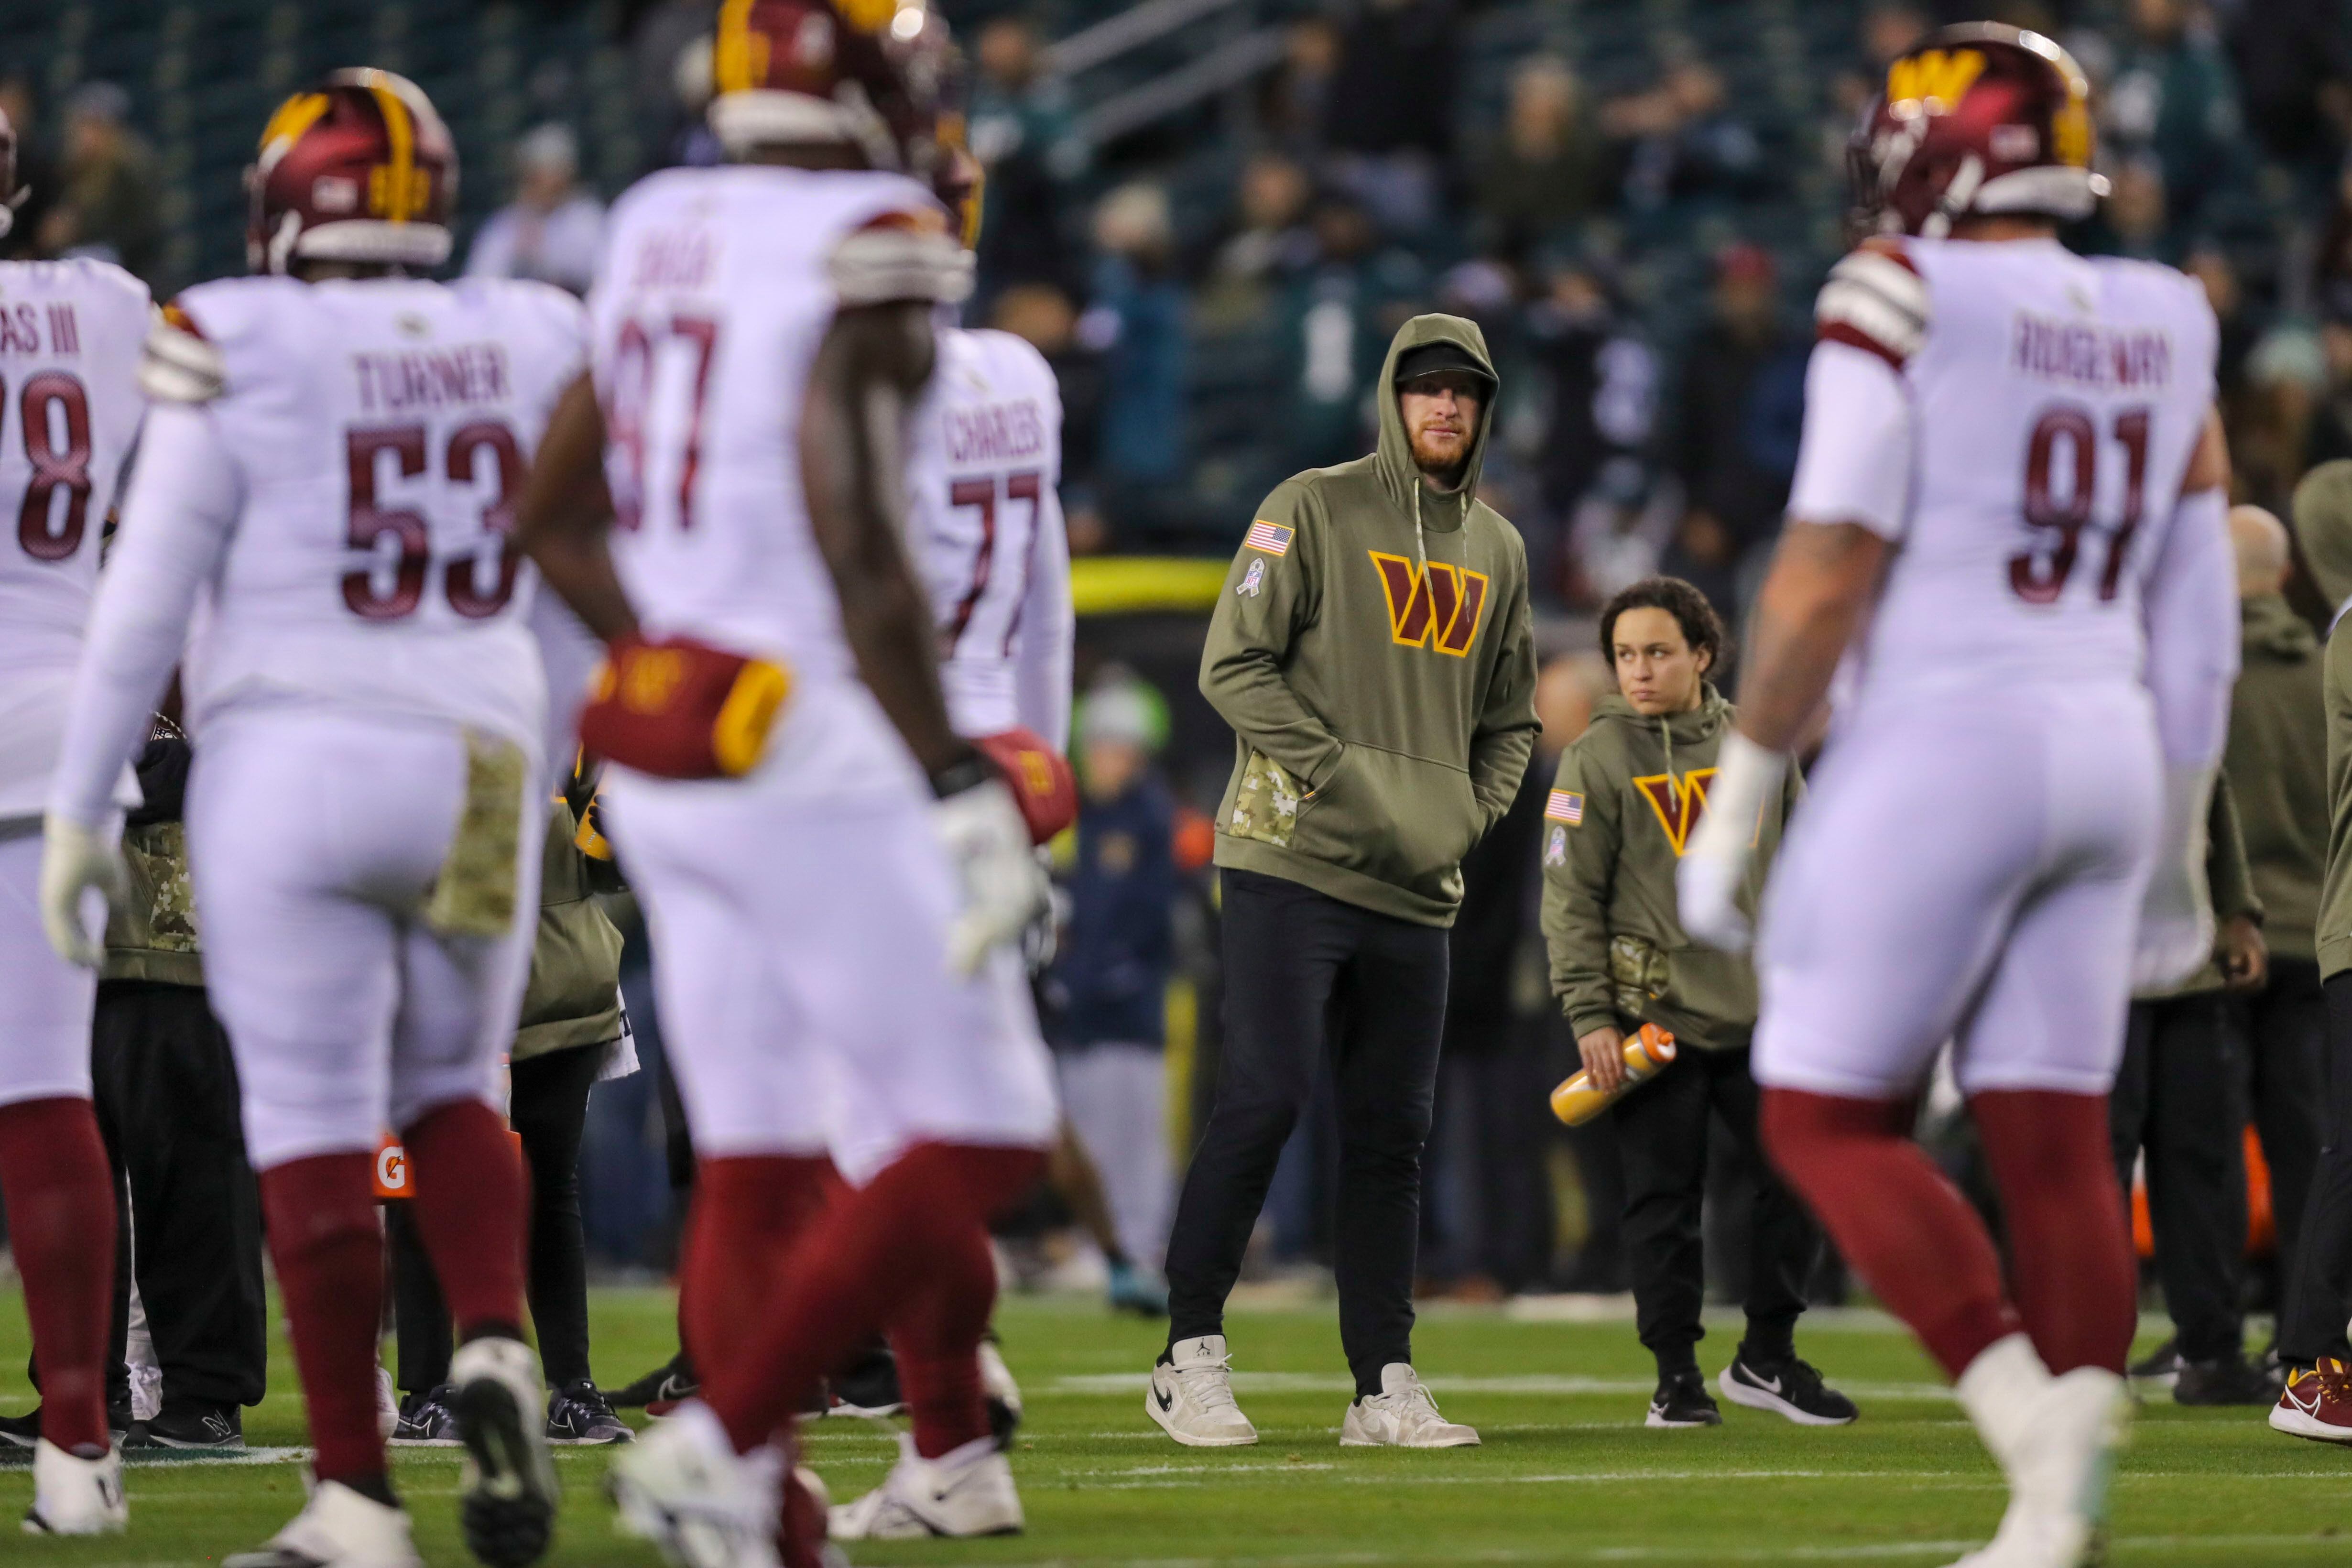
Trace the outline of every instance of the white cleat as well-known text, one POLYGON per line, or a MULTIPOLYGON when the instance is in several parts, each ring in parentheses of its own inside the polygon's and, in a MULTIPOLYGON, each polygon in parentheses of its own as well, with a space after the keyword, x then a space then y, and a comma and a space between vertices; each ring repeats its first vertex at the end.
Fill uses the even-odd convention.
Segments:
POLYGON ((119 1451, 110 1447, 103 1457, 83 1459, 42 1437, 37 1441, 34 1457, 35 1499, 22 1523, 25 1532, 33 1534, 92 1535, 122 1531, 127 1527, 128 1514, 119 1451))
POLYGON ((1988 1546, 1958 1561, 1951 1568, 2083 1568, 2099 1559, 2113 1458, 2124 1441, 2130 1406, 2126 1380, 2100 1368, 2080 1368, 2053 1379, 2021 1333, 1998 1342, 1973 1363, 1960 1380, 1963 1404, 2008 1477, 2012 1499, 1994 1539, 1988 1546))
POLYGON ((608 1489, 618 1509, 621 1531, 652 1542, 673 1568, 781 1568, 777 1542, 781 1459, 771 1447, 739 1457, 715 1415, 699 1399, 688 1401, 649 1429, 615 1460, 609 1472, 608 1489))
POLYGON ((460 1475, 460 1521, 467 1546, 478 1560, 496 1568, 523 1568, 548 1551, 559 1501, 559 1487, 545 1432, 546 1394, 534 1353, 519 1340, 487 1335, 460 1345, 452 1359, 448 1374, 455 1390, 450 1399, 466 1454, 460 1475))
POLYGON ((909 1436, 901 1434, 899 1459, 881 1486, 854 1501, 830 1510, 830 1535, 835 1541, 971 1538, 1020 1533, 1025 1521, 1008 1461, 992 1438, 981 1438, 935 1460, 919 1457, 909 1436))
POLYGON ((1007 1442, 1024 1416, 1024 1403, 1019 1386, 994 1340, 983 1339, 978 1351, 982 1384, 992 1431, 1001 1445, 1007 1442))
POLYGON ((409 1517, 401 1508, 383 1505, 337 1481, 319 1483, 303 1510, 261 1549, 224 1558, 221 1568, 424 1568, 413 1543, 409 1517))
POLYGON ((1147 1414, 1181 1445, 1194 1447, 1253 1446, 1258 1440, 1256 1430, 1238 1408, 1231 1388, 1230 1361, 1223 1334, 1191 1338, 1171 1345, 1164 1360, 1152 1368, 1144 1404, 1147 1414))
POLYGON ((1444 1420, 1431 1394, 1409 1363, 1393 1362, 1381 1368, 1382 1393, 1353 1401, 1347 1413, 1339 1439, 1341 1446, 1389 1446, 1428 1448, 1479 1446, 1481 1439, 1474 1427, 1444 1420))

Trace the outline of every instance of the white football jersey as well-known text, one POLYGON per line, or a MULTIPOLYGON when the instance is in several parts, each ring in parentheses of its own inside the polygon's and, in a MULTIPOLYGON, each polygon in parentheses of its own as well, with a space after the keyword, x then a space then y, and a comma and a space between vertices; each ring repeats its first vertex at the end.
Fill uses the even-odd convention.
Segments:
MULTIPOLYGON (((201 597, 183 669, 190 715, 196 726, 233 703, 293 700, 431 717, 486 728, 540 751, 546 698, 537 646, 527 622, 536 575, 506 538, 532 453, 558 395, 579 374, 584 355, 583 312, 572 298, 545 284, 472 278, 451 284, 397 279, 306 282, 250 276, 191 288, 168 308, 148 363, 151 391, 201 407, 236 478, 236 521, 201 597)), ((134 503, 151 478, 142 468, 133 479, 134 503)))
POLYGON ((919 416, 911 453, 908 531, 932 604, 940 638, 942 684, 954 728, 970 738, 1026 727, 1060 750, 1067 745, 1072 626, 1068 599, 1067 539, 1058 499, 1061 413, 1056 381, 1043 356, 1024 340, 999 331, 948 330, 938 335, 938 367, 919 416))
POLYGON ((145 405, 135 381, 141 349, 153 310, 146 286, 119 267, 94 260, 0 263, 0 820, 39 812, 63 728, 68 694, 97 574, 101 536, 124 459, 133 444, 145 405))
POLYGON ((602 275, 589 300, 594 382, 607 421, 606 476, 616 512, 610 549, 628 596, 649 637, 685 636, 782 662, 792 673, 795 692, 770 744, 768 766, 806 792, 856 791, 911 776, 912 758, 856 674, 832 579, 809 525, 797 447, 802 405, 816 352, 844 300, 835 264, 845 239, 901 218, 943 235, 944 213, 924 187, 899 174, 741 165, 665 171, 638 183, 614 206, 602 275))
POLYGON ((1969 242, 1913 239, 1868 246, 1840 262, 1822 293, 1803 439, 1789 513, 1808 522, 1862 522, 1896 545, 1876 608, 1841 684, 1840 724, 1924 692, 2139 679, 2146 655, 2141 590, 2164 548, 2186 470, 2213 404, 2217 326, 2199 285, 2170 268, 2125 259, 2077 258, 2053 241, 1969 242))

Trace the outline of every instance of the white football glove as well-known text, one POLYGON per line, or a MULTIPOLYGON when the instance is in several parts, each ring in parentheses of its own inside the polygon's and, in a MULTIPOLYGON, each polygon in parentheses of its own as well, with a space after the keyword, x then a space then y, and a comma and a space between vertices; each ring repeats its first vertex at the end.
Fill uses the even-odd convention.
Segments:
POLYGON ((972 974, 993 948, 1020 940, 1025 928, 1049 905, 1049 884, 1034 853, 1028 828, 1006 784, 992 775, 987 780, 942 797, 934 807, 935 819, 962 887, 962 908, 950 931, 948 957, 950 971, 961 977, 972 974))
POLYGON ((95 971, 106 956, 102 940, 92 941, 83 919, 83 895, 93 888, 104 893, 109 909, 120 908, 128 897, 128 881, 116 837, 111 831, 89 827, 53 815, 46 816, 38 894, 44 928, 52 947, 66 962, 95 971))
POLYGON ((2136 992, 2169 988, 2196 973, 2213 954, 2216 929, 2207 873, 2209 807, 2215 773, 2210 769, 2167 768, 2155 865, 2143 897, 2134 953, 2133 985, 2136 992))
POLYGON ((1677 919, 1686 933, 1704 944, 1729 952, 1745 952, 1752 941, 1751 924, 1737 905, 1752 856, 1760 813, 1780 786, 1788 762, 1786 755, 1759 747, 1735 730, 1727 733, 1720 748, 1717 770, 1699 826, 1692 835, 1677 868, 1677 919))

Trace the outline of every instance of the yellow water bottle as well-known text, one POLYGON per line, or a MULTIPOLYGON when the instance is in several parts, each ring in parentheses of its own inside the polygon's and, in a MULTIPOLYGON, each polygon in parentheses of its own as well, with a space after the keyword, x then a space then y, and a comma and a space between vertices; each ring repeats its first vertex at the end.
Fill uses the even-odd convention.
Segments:
POLYGON ((1573 1126, 1588 1121, 1631 1089, 1652 1078, 1674 1061, 1677 1050, 1674 1036, 1647 1022, 1623 1042, 1624 1079, 1614 1092, 1604 1093, 1592 1087, 1588 1073, 1581 1069, 1555 1088, 1550 1098, 1550 1109, 1561 1122, 1573 1126))

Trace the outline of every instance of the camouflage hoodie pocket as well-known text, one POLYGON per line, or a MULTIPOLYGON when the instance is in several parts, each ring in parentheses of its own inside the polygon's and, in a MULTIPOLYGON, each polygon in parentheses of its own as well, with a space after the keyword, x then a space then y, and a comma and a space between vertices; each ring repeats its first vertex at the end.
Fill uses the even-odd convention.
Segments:
POLYGON ((1614 1005, 1619 1012, 1629 1016, 1642 1016, 1648 1003, 1665 994, 1671 972, 1667 955, 1652 942, 1630 933, 1617 933, 1611 936, 1609 951, 1609 972, 1615 989, 1614 1005))
POLYGON ((1273 759, 1253 749, 1234 793, 1233 810, 1224 829, 1230 837, 1258 840, 1285 849, 1292 845, 1301 804, 1307 793, 1293 775, 1273 759))

